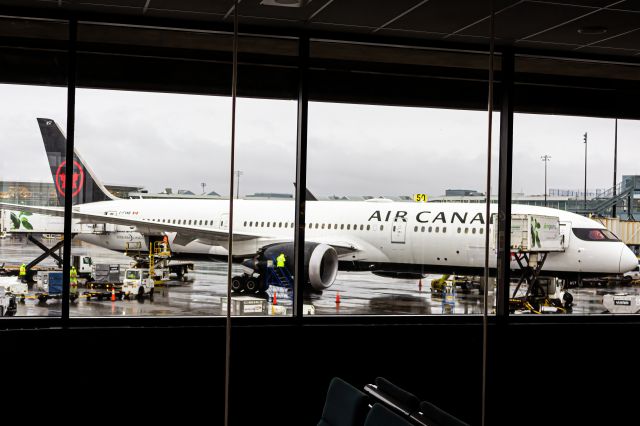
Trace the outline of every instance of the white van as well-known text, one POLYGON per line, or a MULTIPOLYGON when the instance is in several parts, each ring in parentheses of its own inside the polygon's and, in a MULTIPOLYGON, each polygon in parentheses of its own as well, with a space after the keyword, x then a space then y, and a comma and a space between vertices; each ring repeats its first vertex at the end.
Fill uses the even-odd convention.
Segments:
POLYGON ((151 299, 153 299, 154 289, 154 280, 149 275, 148 269, 136 268, 125 269, 125 275, 122 287, 122 291, 125 297, 130 297, 133 295, 136 297, 141 298, 148 294, 151 299))

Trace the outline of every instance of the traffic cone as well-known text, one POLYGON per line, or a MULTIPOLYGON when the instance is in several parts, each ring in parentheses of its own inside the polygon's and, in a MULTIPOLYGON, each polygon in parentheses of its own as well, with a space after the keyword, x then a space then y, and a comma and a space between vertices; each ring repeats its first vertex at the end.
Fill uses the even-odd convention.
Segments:
POLYGON ((340 297, 339 290, 336 294, 335 302, 337 306, 338 305, 339 305, 341 301, 340 302, 340 297))
POLYGON ((274 289, 272 301, 272 305, 277 305, 277 293, 274 289))
POLYGON ((111 300, 111 301, 115 301, 116 300, 114 287, 112 285, 111 300))

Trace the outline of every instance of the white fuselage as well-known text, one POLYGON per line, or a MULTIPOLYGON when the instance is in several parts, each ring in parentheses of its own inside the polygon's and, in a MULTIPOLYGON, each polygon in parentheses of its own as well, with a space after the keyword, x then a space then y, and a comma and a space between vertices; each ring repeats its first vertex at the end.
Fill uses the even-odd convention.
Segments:
MULTIPOLYGON (((440 268, 483 268, 485 256, 485 205, 472 203, 419 203, 372 201, 358 202, 336 201, 312 201, 306 203, 305 240, 355 248, 340 256, 341 261, 434 266, 440 268)), ((614 274, 629 271, 638 265, 635 255, 621 241, 585 241, 571 232, 572 228, 605 229, 601 224, 585 217, 561 210, 516 204, 512 206, 512 214, 533 214, 559 217, 565 245, 564 252, 549 253, 543 270, 572 272, 614 274)), ((131 199, 99 202, 77 206, 80 212, 104 214, 125 218, 225 231, 229 229, 229 200, 185 200, 131 199)), ((294 201, 252 200, 235 200, 234 205, 233 233, 254 235, 258 238, 234 241, 233 254, 240 256, 251 256, 263 245, 294 240, 294 201)), ((106 234, 79 234, 76 238, 111 249, 125 251, 127 243, 138 242, 145 249, 145 236, 134 227, 106 225, 106 234)), ((206 243, 206 238, 181 245, 174 241, 177 233, 168 234, 173 253, 184 255, 224 255, 228 253, 224 244, 206 243)), ((490 250, 489 267, 496 267, 495 250, 490 250)), ((493 204, 492 213, 497 210, 493 204)))

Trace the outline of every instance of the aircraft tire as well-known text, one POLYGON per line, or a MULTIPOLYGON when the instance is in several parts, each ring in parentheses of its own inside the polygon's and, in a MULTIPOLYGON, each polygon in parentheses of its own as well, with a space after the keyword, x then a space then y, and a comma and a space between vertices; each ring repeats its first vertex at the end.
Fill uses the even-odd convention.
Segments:
POLYGON ((258 284, 254 278, 248 278, 245 282, 245 288, 246 292, 250 293, 254 293, 258 292, 259 288, 258 284))
POLYGON ((231 284, 231 288, 232 292, 237 293, 241 293, 244 289, 245 285, 243 277, 239 276, 236 276, 232 278, 231 284))
POLYGON ((565 292, 563 296, 564 306, 567 308, 571 307, 573 302, 573 297, 571 293, 567 292, 565 292))

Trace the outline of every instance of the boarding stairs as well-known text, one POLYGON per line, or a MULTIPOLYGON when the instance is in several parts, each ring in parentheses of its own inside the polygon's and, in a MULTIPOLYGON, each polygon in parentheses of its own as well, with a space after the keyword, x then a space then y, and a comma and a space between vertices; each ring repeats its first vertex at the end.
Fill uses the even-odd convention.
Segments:
POLYGON ((294 279, 292 274, 291 274, 286 266, 282 268, 275 266, 277 263, 275 257, 267 268, 267 274, 266 281, 268 288, 277 287, 286 289, 288 297, 293 298, 293 291, 294 279))
POLYGON ((576 210, 576 213, 584 215, 590 215, 604 216, 609 213, 613 206, 621 204, 629 203, 628 199, 632 198, 637 188, 640 189, 640 182, 636 183, 635 177, 631 179, 627 179, 604 191, 598 192, 594 198, 588 201, 586 209, 584 207, 576 210))

